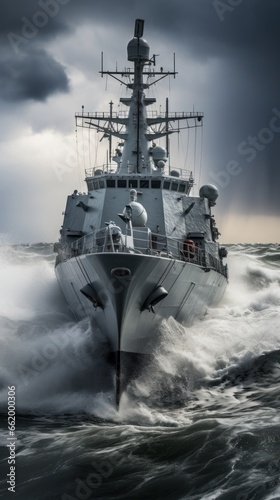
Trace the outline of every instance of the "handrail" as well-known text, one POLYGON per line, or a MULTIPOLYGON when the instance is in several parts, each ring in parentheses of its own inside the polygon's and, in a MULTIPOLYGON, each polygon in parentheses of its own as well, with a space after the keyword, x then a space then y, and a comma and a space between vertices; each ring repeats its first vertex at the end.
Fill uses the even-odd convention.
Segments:
POLYGON ((222 262, 211 254, 203 249, 196 247, 194 251, 186 246, 184 241, 173 237, 150 232, 150 231, 133 230, 133 234, 125 235, 118 231, 110 232, 115 226, 111 226, 111 229, 108 226, 101 229, 89 233, 73 242, 68 248, 66 252, 66 258, 91 253, 105 253, 109 252, 118 253, 133 253, 156 256, 187 262, 201 266, 206 270, 214 269, 223 275, 227 277, 227 266, 224 266, 222 262))
MULTIPOLYGON (((107 163, 109 164, 104 164, 94 167, 85 170, 86 178, 96 177, 96 175, 104 175, 117 174, 118 165, 115 163, 107 163), (98 174, 95 173, 98 172, 98 174)), ((170 173, 164 173, 164 175, 158 173, 159 177, 170 178, 176 182, 180 182, 180 180, 185 179, 193 180, 193 170, 184 169, 176 166, 171 166, 169 171, 175 170, 179 172, 179 177, 175 177, 170 175, 170 173)), ((126 175, 130 175, 130 169, 131 165, 128 165, 127 174, 121 174, 121 176, 126 175)), ((153 174, 146 174, 146 173, 141 176, 154 178, 153 174)), ((139 173, 137 174, 133 171, 133 175, 140 175, 139 173)))
POLYGON ((86 178, 96 177, 95 171, 102 171, 102 175, 105 174, 112 174, 116 173, 118 167, 116 163, 109 163, 107 164, 103 164, 99 166, 94 167, 87 169, 85 169, 86 178))
MULTIPOLYGON (((205 113, 199 112, 169 112, 167 117, 165 112, 153 110, 147 110, 147 118, 157 119, 172 120, 180 119, 185 118, 186 120, 190 118, 203 117, 205 113)), ((98 112, 100 111, 92 112, 76 112, 75 115, 76 118, 92 119, 102 119, 110 121, 110 119, 127 119, 130 112, 121 110, 117 112, 114 111, 110 112, 98 112)))

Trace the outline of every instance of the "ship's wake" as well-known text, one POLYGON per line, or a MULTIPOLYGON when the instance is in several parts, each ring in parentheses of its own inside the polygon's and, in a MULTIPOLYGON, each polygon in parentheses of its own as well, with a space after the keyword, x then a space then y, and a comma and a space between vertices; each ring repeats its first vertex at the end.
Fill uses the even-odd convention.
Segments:
POLYGON ((119 413, 115 407, 114 370, 106 361, 107 346, 87 319, 76 323, 68 311, 58 288, 53 271, 53 256, 48 245, 20 247, 1 247, 0 255, 4 281, 1 291, 0 403, 2 412, 6 413, 8 385, 15 385, 17 412, 23 414, 66 414, 84 414, 121 422, 125 420, 145 424, 156 423, 174 425, 192 418, 192 412, 211 412, 222 406, 232 408, 238 400, 239 409, 243 405, 255 405, 264 400, 273 408, 279 399, 280 355, 280 322, 280 266, 276 258, 271 265, 271 247, 269 264, 264 259, 264 253, 260 255, 234 247, 230 259, 231 281, 223 302, 218 308, 210 309, 202 321, 197 321, 191 328, 184 328, 171 318, 163 322, 159 332, 159 343, 151 361, 136 379, 132 380, 121 399, 119 413))

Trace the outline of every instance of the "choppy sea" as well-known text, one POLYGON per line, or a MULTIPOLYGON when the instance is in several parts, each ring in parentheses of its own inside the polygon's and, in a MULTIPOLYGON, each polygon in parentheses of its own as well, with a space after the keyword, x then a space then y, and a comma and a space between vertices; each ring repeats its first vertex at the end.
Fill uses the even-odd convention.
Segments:
POLYGON ((280 245, 228 245, 229 255, 230 282, 222 303, 189 328, 184 328, 171 319, 164 322, 159 333, 161 340, 150 369, 145 371, 132 385, 122 399, 119 412, 115 411, 111 372, 104 364, 102 341, 95 337, 87 320, 75 323, 63 300, 54 275, 54 257, 51 244, 0 246, 0 476, 0 498, 13 498, 23 500, 151 499, 184 500, 272 500, 280 497, 280 245), (15 466, 16 482, 15 493, 8 490, 10 444, 7 417, 8 389, 15 386, 16 400, 15 466))

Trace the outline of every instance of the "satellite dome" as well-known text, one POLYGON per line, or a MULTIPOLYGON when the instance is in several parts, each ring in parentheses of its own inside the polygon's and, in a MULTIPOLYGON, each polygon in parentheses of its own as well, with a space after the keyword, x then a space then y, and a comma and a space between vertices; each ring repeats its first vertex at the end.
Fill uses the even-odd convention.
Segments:
POLYGON ((160 169, 164 169, 165 167, 165 161, 161 160, 160 159, 157 163, 157 168, 160 169))
POLYGON ((139 59, 143 61, 149 61, 150 59, 149 54, 150 48, 146 40, 142 38, 137 38, 135 37, 129 42, 127 47, 128 59, 130 61, 135 61, 139 59))
POLYGON ((153 148, 152 153, 153 159, 156 166, 158 166, 158 162, 163 160, 164 164, 167 160, 167 152, 165 148, 158 146, 157 146, 153 148))
POLYGON ((128 214, 131 218, 131 222, 133 227, 145 227, 145 225, 147 221, 147 213, 143 205, 135 201, 131 201, 129 205, 127 205, 123 212, 123 215, 128 216, 128 214))
POLYGON ((175 177, 180 177, 180 175, 178 171, 174 170, 173 170, 170 172, 170 176, 175 177))
POLYGON ((200 188, 199 195, 202 198, 206 198, 208 199, 211 206, 214 206, 219 194, 218 191, 217 187, 211 184, 207 184, 209 185, 204 185, 200 188))

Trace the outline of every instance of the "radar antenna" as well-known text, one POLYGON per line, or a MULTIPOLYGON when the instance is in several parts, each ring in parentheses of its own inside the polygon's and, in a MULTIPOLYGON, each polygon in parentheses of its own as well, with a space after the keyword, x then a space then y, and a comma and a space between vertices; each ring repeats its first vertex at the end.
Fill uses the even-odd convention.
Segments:
POLYGON ((144 28, 144 20, 142 19, 136 19, 135 24, 134 37, 137 38, 141 38, 143 36, 144 28))

